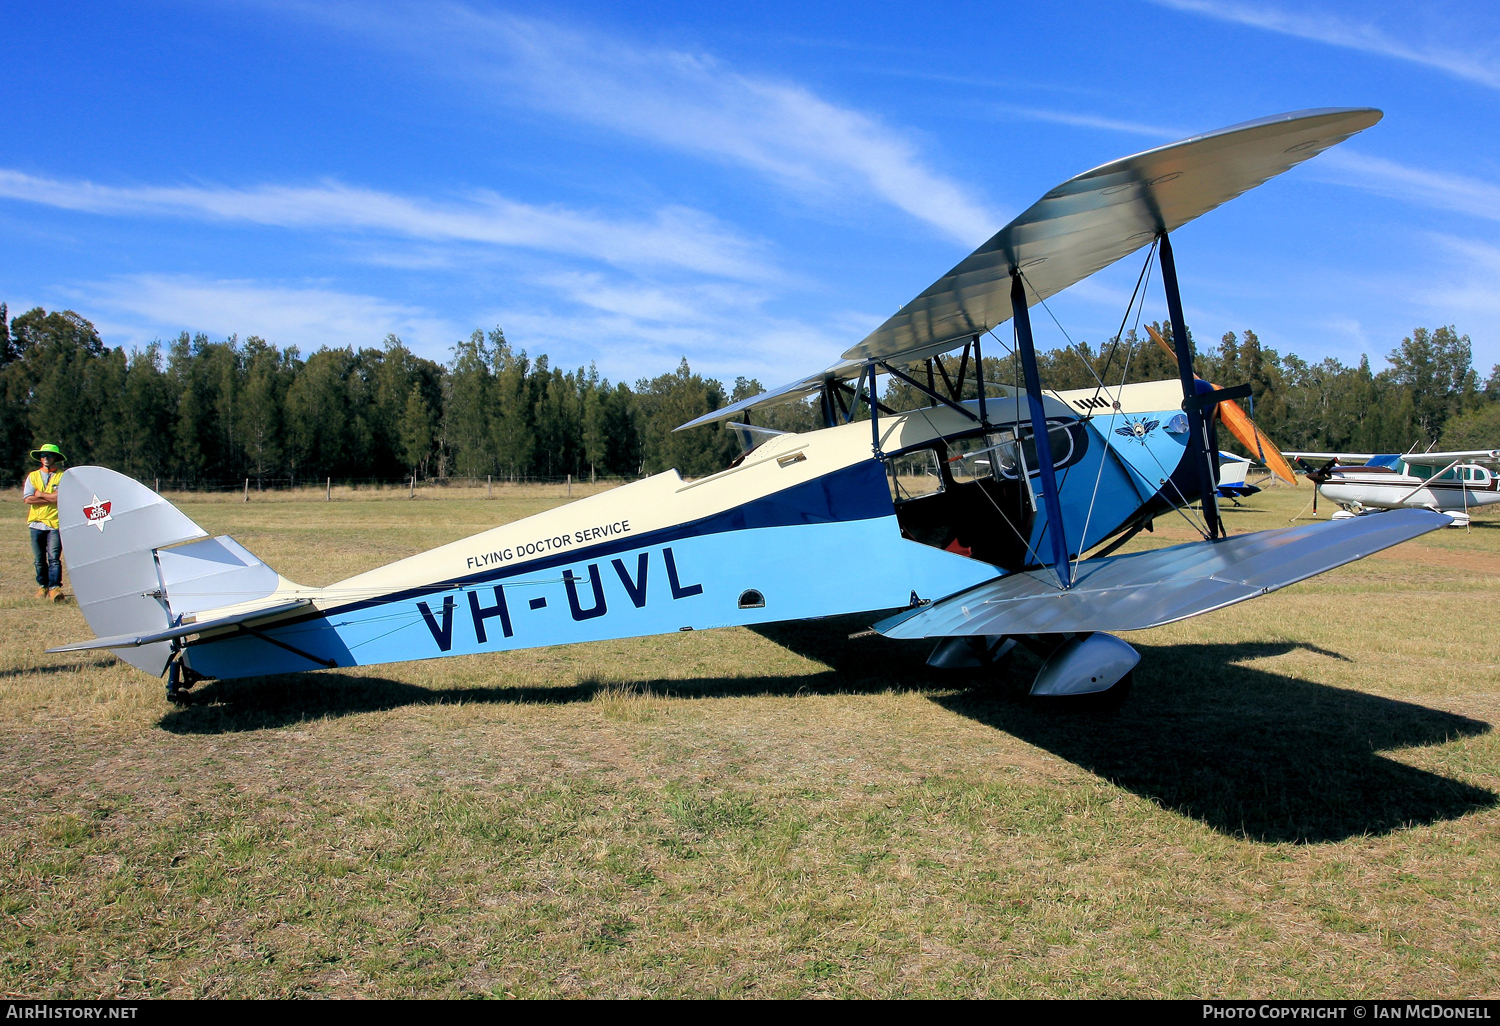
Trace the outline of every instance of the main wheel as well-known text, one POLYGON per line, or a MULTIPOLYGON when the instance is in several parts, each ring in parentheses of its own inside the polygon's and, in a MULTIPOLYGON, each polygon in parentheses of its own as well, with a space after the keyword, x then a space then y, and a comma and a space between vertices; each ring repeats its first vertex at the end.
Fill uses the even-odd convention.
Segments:
POLYGON ((1034 695, 1029 697, 1035 708, 1062 713, 1111 713, 1119 710, 1128 697, 1133 686, 1133 670, 1106 690, 1078 695, 1034 695))

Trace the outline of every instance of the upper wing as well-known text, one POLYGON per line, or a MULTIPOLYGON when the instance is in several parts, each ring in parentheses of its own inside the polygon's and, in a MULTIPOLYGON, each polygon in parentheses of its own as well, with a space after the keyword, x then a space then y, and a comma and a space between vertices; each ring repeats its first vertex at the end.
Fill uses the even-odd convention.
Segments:
POLYGON ((1376 123, 1383 115, 1373 108, 1326 108, 1288 113, 1239 124, 1146 151, 1099 166, 1058 185, 843 355, 843 361, 822 372, 699 418, 684 427, 717 421, 755 407, 790 402, 818 391, 825 380, 854 378, 871 359, 914 361, 947 351, 973 335, 983 333, 1011 318, 1009 280, 1013 267, 1022 269, 1035 301, 1047 298, 1238 195, 1376 123))
POLYGON ((760 407, 779 405, 796 401, 820 392, 825 382, 832 380, 842 380, 858 377, 862 365, 851 361, 842 361, 825 371, 720 408, 673 429, 679 431, 705 424, 732 418, 742 412, 760 407))
POLYGON ((1058 185, 844 355, 845 360, 917 358, 1000 324, 1010 317, 1009 278, 1014 267, 1023 270, 1036 301, 1045 299, 1240 194, 1377 122, 1383 115, 1373 108, 1326 108, 1277 115, 1220 129, 1105 164, 1058 185))

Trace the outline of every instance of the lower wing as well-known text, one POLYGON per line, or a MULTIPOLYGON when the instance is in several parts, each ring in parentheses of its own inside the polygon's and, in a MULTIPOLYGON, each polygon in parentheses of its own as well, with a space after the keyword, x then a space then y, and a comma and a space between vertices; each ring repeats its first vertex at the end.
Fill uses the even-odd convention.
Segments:
POLYGON ((1159 626, 1263 595, 1450 524, 1453 518, 1426 510, 1405 509, 1370 516, 1246 534, 1081 562, 1074 587, 1062 590, 1050 569, 1027 571, 989 582, 873 625, 877 631, 890 638, 1017 635, 1136 630, 1159 626))

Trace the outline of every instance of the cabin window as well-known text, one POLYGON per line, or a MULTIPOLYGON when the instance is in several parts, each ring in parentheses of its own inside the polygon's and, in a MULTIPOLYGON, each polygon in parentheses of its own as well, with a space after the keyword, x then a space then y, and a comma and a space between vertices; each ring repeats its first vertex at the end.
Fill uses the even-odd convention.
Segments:
POLYGON ((949 472, 955 484, 967 484, 975 481, 992 479, 998 476, 996 468, 1006 457, 999 451, 1011 440, 1007 435, 994 433, 961 439, 950 439, 947 443, 949 472))
MULTIPOLYGON (((1038 473, 1039 464, 1032 429, 1023 425, 1019 430, 1004 430, 993 436, 996 440, 996 470, 1003 479, 1018 479, 1023 462, 1028 476, 1038 473)), ((1088 446, 1083 426, 1075 422, 1049 423, 1048 439, 1052 452, 1054 469, 1062 469, 1080 460, 1088 446)))
POLYGON ((887 458, 888 480, 893 501, 899 503, 937 494, 945 489, 938 456, 934 449, 923 449, 887 458))

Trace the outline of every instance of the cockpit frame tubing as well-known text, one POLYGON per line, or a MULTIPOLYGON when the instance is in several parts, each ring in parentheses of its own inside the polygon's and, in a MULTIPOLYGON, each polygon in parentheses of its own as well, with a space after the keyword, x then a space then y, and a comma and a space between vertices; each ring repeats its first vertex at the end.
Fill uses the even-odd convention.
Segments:
POLYGON ((886 361, 877 361, 878 366, 882 368, 888 373, 910 385, 928 397, 958 412, 969 419, 977 423, 981 422, 979 417, 958 402, 942 395, 939 391, 929 388, 896 368, 886 361))
POLYGON ((1057 480, 1050 443, 1024 283, 1018 268, 1012 268, 1011 296, 1018 351, 1021 359, 1033 432, 1047 518, 1046 529, 1050 535, 1054 560, 1052 568, 1064 589, 1072 586, 1072 566, 1069 557, 1057 480))
POLYGON ((972 339, 975 356, 975 373, 980 422, 988 427, 985 387, 983 373, 982 352, 980 347, 981 339, 980 334, 975 334, 972 339))

